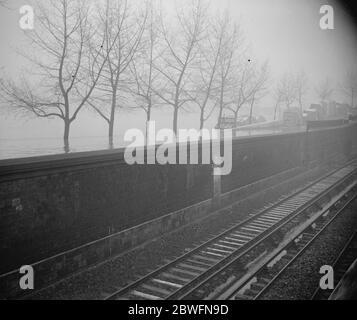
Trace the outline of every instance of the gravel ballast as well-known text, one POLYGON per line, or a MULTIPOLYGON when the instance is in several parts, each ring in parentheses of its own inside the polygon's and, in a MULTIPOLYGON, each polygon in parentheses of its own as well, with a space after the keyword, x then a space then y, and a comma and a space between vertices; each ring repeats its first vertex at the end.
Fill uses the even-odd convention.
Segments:
POLYGON ((306 250, 281 276, 261 298, 265 300, 310 300, 319 284, 320 279, 323 275, 319 273, 320 267, 324 265, 332 265, 351 236, 357 229, 357 200, 354 200, 348 208, 327 227, 324 231, 314 242, 311 247, 306 250))

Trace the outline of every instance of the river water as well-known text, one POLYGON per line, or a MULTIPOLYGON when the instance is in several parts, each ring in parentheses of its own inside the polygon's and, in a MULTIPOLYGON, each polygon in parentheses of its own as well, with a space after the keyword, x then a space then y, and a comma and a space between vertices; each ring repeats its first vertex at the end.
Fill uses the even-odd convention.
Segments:
MULTIPOLYGON (((0 139, 0 159, 7 159, 22 158, 46 155, 63 154, 65 153, 63 141, 61 138, 39 138, 17 139, 0 139)), ((72 137, 70 140, 70 153, 89 151, 106 150, 109 148, 108 137, 104 136, 95 136, 93 137, 72 137)), ((281 132, 281 130, 258 129, 260 130, 245 130, 237 131, 235 137, 244 137, 262 135, 268 135, 281 132)), ((127 146, 129 142, 124 142, 122 137, 115 137, 114 142, 114 148, 119 148, 127 146)))

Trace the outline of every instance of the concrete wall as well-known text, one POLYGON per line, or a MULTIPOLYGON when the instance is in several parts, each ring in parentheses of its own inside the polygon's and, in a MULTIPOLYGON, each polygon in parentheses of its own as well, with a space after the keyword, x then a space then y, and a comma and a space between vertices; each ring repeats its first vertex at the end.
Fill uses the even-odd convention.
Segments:
MULTIPOLYGON (((231 175, 213 180, 211 165, 143 165, 129 166, 123 162, 123 150, 13 160, 0 162, 0 274, 13 270, 24 264, 30 264, 40 260, 117 233, 121 231, 120 245, 116 246, 118 253, 161 233, 169 231, 207 214, 217 207, 216 201, 212 201, 214 190, 222 190, 225 205, 251 189, 242 187, 282 172, 313 162, 327 161, 333 154, 348 154, 355 143, 356 125, 340 128, 319 130, 307 133, 294 133, 233 140, 233 170, 231 175), (145 224, 145 232, 140 228, 128 229, 141 224, 145 224), (148 221, 156 221, 148 225, 148 221)), ((87 264, 107 255, 104 251, 91 260, 87 264)), ((79 259, 73 267, 78 267, 83 263, 79 259)))
POLYGON ((233 144, 233 166, 231 175, 222 177, 222 192, 227 192, 256 181, 294 167, 307 164, 313 162, 319 163, 327 161, 335 155, 340 154, 348 155, 355 141, 357 130, 357 123, 352 125, 335 128, 313 130, 306 132, 290 133, 260 137, 254 137, 243 139, 236 139, 233 144))
POLYGON ((222 192, 224 193, 241 187, 263 178, 271 176, 278 173, 301 165, 304 154, 304 134, 296 133, 297 134, 276 135, 261 137, 253 137, 249 139, 239 139, 234 141, 233 148, 233 165, 231 174, 222 177, 222 192))
POLYGON ((201 165, 190 168, 186 165, 170 165, 166 166, 156 165, 139 165, 129 166, 123 162, 123 152, 110 153, 103 153, 100 161, 86 154, 54 159, 46 157, 17 164, 3 163, 0 178, 0 257, 1 255, 0 273, 5 272, 27 261, 33 262, 86 243, 155 218, 209 198, 212 196, 211 165, 201 165))

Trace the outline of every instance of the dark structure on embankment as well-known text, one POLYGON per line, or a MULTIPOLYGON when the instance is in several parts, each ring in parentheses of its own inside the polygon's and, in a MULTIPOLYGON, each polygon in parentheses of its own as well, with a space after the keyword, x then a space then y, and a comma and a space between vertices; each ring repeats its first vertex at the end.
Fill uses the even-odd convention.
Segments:
POLYGON ((347 156, 356 146, 357 123, 331 128, 326 128, 303 132, 236 139, 233 143, 233 169, 230 175, 219 178, 212 176, 212 165, 128 165, 124 162, 122 150, 103 152, 94 152, 4 161, 0 162, 0 275, 0 287, 15 295, 18 288, 18 267, 32 263, 43 284, 67 275, 81 268, 105 259, 203 216, 221 205, 227 204, 238 196, 246 195, 259 187, 264 188, 273 182, 273 176, 287 174, 293 170, 329 161, 336 155, 347 156))

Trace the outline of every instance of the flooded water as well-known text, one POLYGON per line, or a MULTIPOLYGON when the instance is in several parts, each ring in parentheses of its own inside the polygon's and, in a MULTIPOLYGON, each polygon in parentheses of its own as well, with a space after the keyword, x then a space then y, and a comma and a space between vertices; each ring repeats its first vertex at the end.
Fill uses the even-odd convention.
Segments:
MULTIPOLYGON (((18 139, 0 139, 0 159, 7 159, 22 158, 46 155, 63 154, 65 153, 63 141, 61 138, 40 138, 18 139)), ((105 150, 109 149, 108 137, 104 136, 95 136, 93 137, 72 137, 70 140, 70 153, 89 151, 105 150)), ((243 137, 248 137, 281 133, 282 131, 278 129, 273 130, 267 129, 244 130, 236 131, 235 138, 243 137)), ((123 138, 118 136, 114 138, 114 148, 121 148, 129 144, 123 141, 123 138)))
MULTIPOLYGON (((63 139, 59 138, 32 138, 30 139, 0 139, 0 159, 9 159, 29 157, 58 154, 65 154, 63 139)), ((75 137, 70 139, 70 153, 88 151, 101 150, 105 150, 109 148, 108 138, 103 136, 104 137, 75 137)), ((114 140, 114 147, 117 148, 124 146, 123 142, 118 138, 114 140)))

